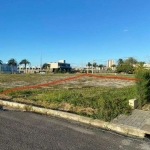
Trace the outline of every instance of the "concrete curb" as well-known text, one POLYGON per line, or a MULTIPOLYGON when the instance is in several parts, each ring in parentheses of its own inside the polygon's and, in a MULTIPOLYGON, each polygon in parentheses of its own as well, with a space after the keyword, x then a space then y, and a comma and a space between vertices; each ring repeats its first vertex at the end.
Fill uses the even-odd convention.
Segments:
POLYGON ((108 122, 106 122, 99 120, 86 117, 81 116, 74 114, 69 113, 67 112, 63 112, 55 110, 48 109, 44 108, 41 108, 25 104, 22 104, 14 102, 4 101, 5 100, 0 100, 0 105, 5 106, 7 106, 23 110, 28 111, 44 114, 49 115, 55 116, 59 117, 76 121, 87 124, 101 128, 108 130, 115 131, 115 132, 130 136, 135 136, 140 138, 144 138, 146 133, 146 131, 136 128, 129 126, 116 124, 108 122))

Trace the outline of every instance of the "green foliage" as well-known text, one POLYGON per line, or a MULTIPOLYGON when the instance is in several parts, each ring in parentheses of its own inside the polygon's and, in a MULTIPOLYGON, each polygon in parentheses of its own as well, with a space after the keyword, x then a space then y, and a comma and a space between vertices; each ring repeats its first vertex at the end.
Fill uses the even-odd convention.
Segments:
POLYGON ((11 58, 8 62, 8 66, 9 64, 12 68, 12 74, 14 71, 14 66, 17 66, 17 61, 13 58, 11 58))
POLYGON ((19 98, 22 94, 23 99, 26 95, 26 103, 29 99, 29 101, 37 105, 41 105, 48 108, 52 104, 56 105, 55 110, 62 103, 66 103, 71 105, 72 107, 77 108, 91 108, 93 111, 93 113, 89 115, 89 114, 83 111, 77 112, 79 111, 71 110, 71 111, 75 113, 77 113, 98 119, 103 119, 101 120, 109 121, 114 118, 120 114, 128 114, 132 111, 128 104, 128 100, 134 97, 136 92, 134 85, 129 87, 119 88, 113 88, 103 87, 93 88, 75 89, 67 90, 63 89, 59 90, 38 89, 21 91, 9 93, 13 97, 17 97, 18 94, 19 98))
POLYGON ((89 62, 88 61, 87 65, 89 68, 93 65, 89 62))
POLYGON ((121 59, 118 60, 118 66, 117 64, 116 70, 118 73, 122 72, 126 73, 130 73, 130 74, 134 73, 134 68, 135 70, 134 65, 137 64, 137 60, 135 58, 131 57, 130 57, 126 59, 125 60, 121 59))
POLYGON ((105 66, 102 64, 100 64, 99 67, 101 69, 105 66))
POLYGON ((137 63, 137 60, 135 58, 131 57, 128 58, 123 62, 131 65, 132 65, 137 63))
POLYGON ((113 119, 119 115, 120 114, 127 114, 131 113, 131 108, 129 107, 127 99, 115 98, 117 99, 113 98, 114 99, 107 98, 107 97, 106 95, 107 100, 102 100, 101 103, 101 107, 99 108, 98 109, 96 113, 95 115, 94 113, 94 117, 100 119, 107 121, 109 121, 113 119))
POLYGON ((138 72, 143 71, 147 68, 144 67, 144 62, 138 62, 135 67, 135 73, 138 72))
POLYGON ((116 67, 116 70, 119 74, 120 72, 129 73, 133 73, 134 71, 134 67, 131 65, 126 63, 122 63, 124 64, 121 64, 116 67))
POLYGON ((31 63, 26 59, 22 59, 24 60, 21 60, 20 64, 19 62, 20 65, 23 64, 25 65, 25 69, 26 69, 26 65, 31 63))
POLYGON ((113 69, 111 68, 107 68, 107 71, 111 71, 113 69))
POLYGON ((96 69, 97 64, 95 61, 93 64, 94 69, 95 67, 96 69))
POLYGON ((124 60, 120 58, 117 62, 118 62, 118 65, 120 65, 124 63, 124 60))
POLYGON ((150 71, 148 70, 142 70, 144 71, 140 71, 136 72, 136 73, 135 77, 140 79, 140 80, 136 82, 136 93, 138 101, 138 104, 140 108, 145 104, 148 102, 150 102, 150 71))
POLYGON ((2 62, 4 61, 0 60, 0 64, 4 63, 2 62))
POLYGON ((113 119, 119 115, 120 114, 127 114, 131 113, 131 109, 129 105, 128 104, 128 100, 133 97, 134 97, 135 92, 135 88, 133 87, 125 87, 127 88, 117 89, 111 89, 110 91, 103 93, 102 98, 98 101, 99 103, 97 104, 98 108, 96 113, 94 114, 94 118, 103 119, 101 120, 109 121, 113 119))
POLYGON ((44 63, 42 67, 42 69, 46 69, 50 68, 50 64, 46 63, 44 63))
POLYGON ((4 90, 4 88, 0 88, 0 92, 1 94, 4 90))

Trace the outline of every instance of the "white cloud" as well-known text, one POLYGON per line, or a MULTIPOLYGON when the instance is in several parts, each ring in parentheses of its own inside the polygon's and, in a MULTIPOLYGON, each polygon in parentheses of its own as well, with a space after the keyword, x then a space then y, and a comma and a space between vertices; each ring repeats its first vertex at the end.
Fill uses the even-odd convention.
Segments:
POLYGON ((125 29, 125 30, 122 31, 127 32, 129 31, 125 29))

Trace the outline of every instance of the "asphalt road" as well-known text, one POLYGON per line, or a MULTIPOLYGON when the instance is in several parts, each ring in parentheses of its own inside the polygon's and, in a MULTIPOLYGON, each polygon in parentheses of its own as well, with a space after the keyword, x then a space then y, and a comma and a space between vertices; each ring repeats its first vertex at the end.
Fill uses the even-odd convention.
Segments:
POLYGON ((0 150, 150 150, 150 141, 148 140, 137 139, 120 135, 110 132, 95 128, 72 121, 68 120, 64 120, 59 118, 55 118, 55 117, 36 114, 28 112, 24 112, 11 110, 0 110, 0 150))

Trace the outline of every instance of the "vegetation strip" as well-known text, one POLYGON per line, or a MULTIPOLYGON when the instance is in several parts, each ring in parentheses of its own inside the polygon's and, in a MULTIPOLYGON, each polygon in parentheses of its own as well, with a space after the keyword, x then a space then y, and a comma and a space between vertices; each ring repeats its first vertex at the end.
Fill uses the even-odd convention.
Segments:
POLYGON ((46 86, 56 84, 58 83, 67 81, 83 77, 84 76, 90 76, 98 78, 105 78, 114 79, 129 80, 129 81, 132 80, 138 81, 141 79, 137 78, 128 78, 116 76, 100 76, 92 74, 85 74, 87 73, 80 75, 67 78, 54 81, 47 83, 39 84, 30 86, 26 86, 17 88, 11 88, 2 92, 1 94, 5 94, 9 92, 24 90, 26 89, 37 88, 44 86, 46 86))
POLYGON ((125 80, 138 81, 141 79, 137 78, 130 78, 117 76, 100 76, 92 74, 88 74, 88 76, 90 76, 98 78, 103 78, 116 79, 125 80))
POLYGON ((109 122, 102 121, 97 119, 94 119, 82 116, 76 114, 72 114, 67 112, 64 112, 56 110, 41 108, 29 105, 17 103, 15 102, 11 102, 5 101, 0 99, 0 104, 2 104, 4 106, 8 106, 13 108, 17 108, 18 109, 27 111, 34 112, 47 115, 51 115, 54 116, 68 119, 76 121, 87 124, 89 124, 89 125, 101 128, 108 130, 115 131, 115 132, 123 134, 129 136, 133 136, 141 138, 144 138, 146 133, 148 132, 131 126, 122 125, 116 124, 109 122))

